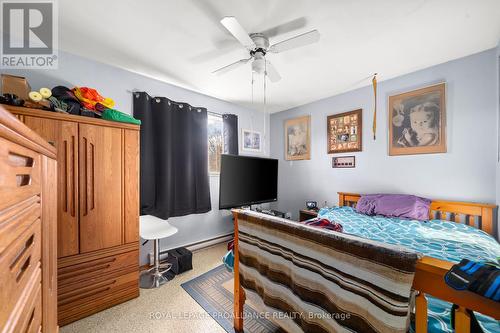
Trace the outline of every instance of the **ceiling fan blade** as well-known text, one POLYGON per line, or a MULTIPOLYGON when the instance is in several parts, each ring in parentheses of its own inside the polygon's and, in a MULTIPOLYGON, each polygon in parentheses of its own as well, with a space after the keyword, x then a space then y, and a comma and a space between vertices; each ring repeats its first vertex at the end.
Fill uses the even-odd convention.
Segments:
POLYGON ((277 71, 275 67, 268 61, 266 63, 266 74, 272 83, 273 82, 277 82, 281 80, 281 76, 280 75, 277 71))
POLYGON ((307 32, 275 44, 270 47, 269 50, 270 52, 277 53, 314 43, 319 41, 320 35, 316 29, 311 31, 307 32))
POLYGON ((297 30, 302 28, 306 26, 307 22, 306 18, 305 17, 301 17, 284 23, 273 27, 261 32, 264 35, 269 38, 275 37, 275 36, 293 31, 293 30, 297 30))
POLYGON ((220 75, 228 72, 240 66, 246 64, 249 60, 253 59, 251 57, 247 59, 242 59, 240 60, 225 66, 213 71, 212 74, 215 74, 220 75))
POLYGON ((231 16, 227 16, 222 18, 220 22, 239 42, 249 50, 252 50, 256 47, 253 41, 245 30, 240 24, 235 17, 231 16))

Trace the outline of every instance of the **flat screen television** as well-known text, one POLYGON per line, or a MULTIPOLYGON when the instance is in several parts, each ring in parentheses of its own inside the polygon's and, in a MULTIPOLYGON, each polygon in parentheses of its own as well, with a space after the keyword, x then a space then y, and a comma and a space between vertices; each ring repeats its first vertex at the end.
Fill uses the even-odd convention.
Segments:
POLYGON ((220 180, 219 197, 219 209, 226 209, 268 202, 277 201, 278 170, 278 159, 222 154, 221 157, 220 180))

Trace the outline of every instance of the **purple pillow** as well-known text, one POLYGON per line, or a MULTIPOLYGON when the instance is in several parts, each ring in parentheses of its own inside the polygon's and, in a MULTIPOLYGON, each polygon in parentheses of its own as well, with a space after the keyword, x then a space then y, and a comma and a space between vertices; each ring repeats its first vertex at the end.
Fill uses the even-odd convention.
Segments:
POLYGON ((394 217, 421 220, 428 220, 431 200, 413 195, 387 194, 374 194, 370 195, 363 195, 358 201, 356 207, 357 212, 368 215, 382 215, 388 217, 394 217))

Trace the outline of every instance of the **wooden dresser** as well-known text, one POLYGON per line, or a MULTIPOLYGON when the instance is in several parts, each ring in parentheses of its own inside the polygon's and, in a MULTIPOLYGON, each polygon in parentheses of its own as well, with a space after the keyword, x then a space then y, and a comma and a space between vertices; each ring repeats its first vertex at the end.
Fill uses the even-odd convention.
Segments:
POLYGON ((21 121, 57 148, 58 152, 57 160, 59 165, 57 178, 59 188, 57 204, 58 228, 57 250, 58 254, 58 321, 61 326, 138 296, 139 260, 139 126, 47 111, 18 107, 6 107, 21 121))
POLYGON ((0 333, 35 332, 57 332, 57 270, 56 266, 57 208, 57 174, 56 150, 12 115, 0 105, 0 286, 0 333))

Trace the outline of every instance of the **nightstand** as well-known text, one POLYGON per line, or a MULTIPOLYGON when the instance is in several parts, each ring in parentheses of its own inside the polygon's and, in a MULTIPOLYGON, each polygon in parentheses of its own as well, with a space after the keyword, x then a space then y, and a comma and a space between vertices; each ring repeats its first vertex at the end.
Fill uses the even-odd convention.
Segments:
POLYGON ((314 210, 302 209, 304 210, 300 210, 299 215, 299 221, 302 221, 300 222, 307 220, 317 217, 318 213, 318 211, 314 210))

